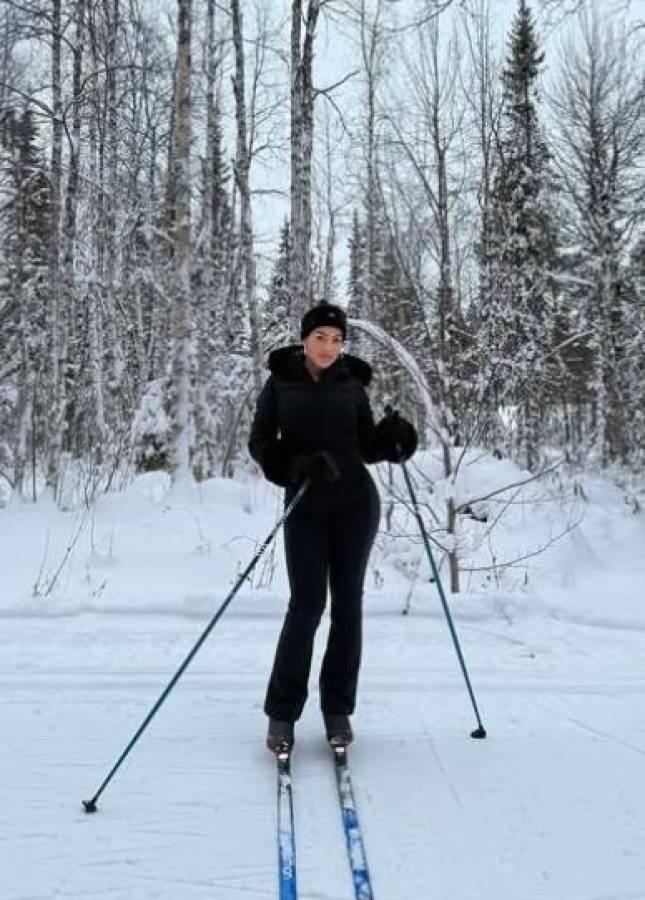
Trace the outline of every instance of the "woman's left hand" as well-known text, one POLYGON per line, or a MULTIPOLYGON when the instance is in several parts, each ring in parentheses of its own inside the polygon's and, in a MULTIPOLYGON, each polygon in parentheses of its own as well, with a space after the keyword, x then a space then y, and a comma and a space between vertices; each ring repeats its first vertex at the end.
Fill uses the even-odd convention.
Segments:
POLYGON ((386 459, 391 462, 400 463, 409 460, 416 450, 418 443, 418 438, 416 430, 412 424, 400 416, 399 413, 388 408, 387 414, 375 427, 386 459))

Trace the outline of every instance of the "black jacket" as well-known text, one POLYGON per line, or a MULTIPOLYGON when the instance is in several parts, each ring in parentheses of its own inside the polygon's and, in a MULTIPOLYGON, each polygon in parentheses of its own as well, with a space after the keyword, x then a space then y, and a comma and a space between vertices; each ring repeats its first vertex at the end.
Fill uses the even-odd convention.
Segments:
POLYGON ((250 454, 260 465, 267 479, 280 486, 287 486, 289 461, 297 454, 306 454, 321 450, 328 451, 334 458, 342 475, 365 463, 375 463, 389 458, 390 451, 374 421, 365 387, 371 382, 372 370, 368 363, 352 355, 343 354, 315 381, 306 370, 302 345, 287 345, 269 354, 269 368, 271 373, 259 395, 248 446, 250 454))

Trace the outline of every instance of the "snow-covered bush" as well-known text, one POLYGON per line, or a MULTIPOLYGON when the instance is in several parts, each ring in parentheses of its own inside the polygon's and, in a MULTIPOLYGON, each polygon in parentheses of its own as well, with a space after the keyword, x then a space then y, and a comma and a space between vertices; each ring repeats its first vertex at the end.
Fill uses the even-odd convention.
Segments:
POLYGON ((134 418, 131 429, 131 435, 136 471, 141 472, 167 469, 169 464, 169 446, 170 424, 164 405, 165 384, 161 378, 148 383, 134 418))

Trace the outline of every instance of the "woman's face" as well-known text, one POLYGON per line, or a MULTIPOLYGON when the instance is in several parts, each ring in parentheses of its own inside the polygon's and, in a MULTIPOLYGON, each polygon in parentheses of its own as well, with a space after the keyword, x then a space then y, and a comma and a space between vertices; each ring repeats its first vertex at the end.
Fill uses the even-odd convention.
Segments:
POLYGON ((303 344, 306 356, 312 363, 322 369, 326 369, 336 361, 343 348, 343 336, 341 330, 333 326, 321 326, 316 328, 303 340, 303 344))

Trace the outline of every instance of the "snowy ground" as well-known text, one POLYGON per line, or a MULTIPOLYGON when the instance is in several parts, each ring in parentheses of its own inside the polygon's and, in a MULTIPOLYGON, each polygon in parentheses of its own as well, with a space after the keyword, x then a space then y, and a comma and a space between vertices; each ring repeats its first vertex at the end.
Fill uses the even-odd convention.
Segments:
MULTIPOLYGON (((91 517, 38 505, 0 509, 0 895, 3 900, 153 900, 223 900, 277 897, 274 767, 264 748, 263 692, 286 595, 279 543, 273 582, 242 590, 104 795, 94 817, 80 810, 102 780, 276 518, 279 496, 259 482, 211 482, 199 494, 172 497, 156 479, 141 479, 125 494, 103 497, 91 517), (44 596, 69 546, 70 555, 48 595, 44 596)), ((473 592, 450 601, 489 739, 473 742, 468 733, 476 725, 434 586, 418 582, 409 617, 399 614, 408 587, 379 550, 367 587, 365 653, 351 764, 376 900, 638 900, 645 898, 645 525, 625 508, 619 492, 599 480, 586 485, 589 505, 582 525, 542 560, 532 588, 473 592)), ((300 897, 310 900, 347 900, 353 896, 330 760, 323 742, 315 685, 299 728, 293 764, 300 897)))

